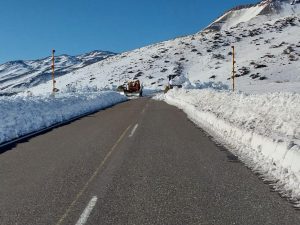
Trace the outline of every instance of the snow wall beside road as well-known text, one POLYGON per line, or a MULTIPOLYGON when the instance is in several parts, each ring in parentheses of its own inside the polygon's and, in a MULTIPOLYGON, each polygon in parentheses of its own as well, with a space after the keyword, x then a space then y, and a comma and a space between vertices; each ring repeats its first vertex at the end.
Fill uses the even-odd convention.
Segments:
POLYGON ((108 91, 101 92, 92 92, 70 93, 56 94, 55 97, 47 96, 30 96, 26 97, 22 96, 8 97, 0 97, 0 144, 22 136, 69 120, 75 117, 89 113, 112 106, 113 105, 127 100, 126 97, 116 92, 108 91))
POLYGON ((240 93, 234 93, 227 91, 217 91, 209 89, 197 90, 175 89, 164 95, 157 96, 156 99, 163 100, 172 105, 176 106, 184 111, 190 119, 209 133, 218 141, 225 145, 246 164, 255 171, 263 175, 263 179, 273 182, 273 187, 286 196, 297 202, 298 206, 300 201, 300 95, 295 93, 275 93, 256 95, 248 95, 240 93))

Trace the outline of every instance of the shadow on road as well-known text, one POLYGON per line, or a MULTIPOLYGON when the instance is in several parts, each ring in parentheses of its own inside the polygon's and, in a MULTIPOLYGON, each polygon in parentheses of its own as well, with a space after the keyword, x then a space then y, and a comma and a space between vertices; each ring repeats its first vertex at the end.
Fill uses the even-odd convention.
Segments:
POLYGON ((55 125, 55 124, 48 128, 46 128, 41 131, 36 131, 25 135, 14 140, 12 140, 6 143, 0 144, 0 155, 8 151, 12 150, 17 147, 18 144, 29 142, 32 138, 48 133, 55 129, 63 126, 68 125, 76 121, 78 121, 85 117, 95 117, 94 113, 95 114, 103 110, 106 110, 110 108, 114 107, 114 105, 103 109, 99 110, 85 114, 81 116, 76 117, 65 122, 61 123, 55 125))
POLYGON ((18 140, 11 143, 7 144, 6 145, 5 142, 3 147, 0 147, 0 155, 8 151, 12 150, 17 147, 17 145, 28 142, 32 139, 36 137, 47 133, 50 132, 55 129, 72 123, 73 122, 81 119, 82 118, 78 118, 78 119, 61 124, 58 125, 47 129, 43 131, 38 132, 38 133, 35 132, 32 134, 25 135, 27 136, 23 138, 22 137, 18 138, 18 140))

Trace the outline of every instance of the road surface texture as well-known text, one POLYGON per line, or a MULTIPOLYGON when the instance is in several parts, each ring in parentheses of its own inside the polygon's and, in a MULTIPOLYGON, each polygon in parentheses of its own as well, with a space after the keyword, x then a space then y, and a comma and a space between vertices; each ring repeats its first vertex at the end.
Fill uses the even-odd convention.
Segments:
POLYGON ((0 225, 97 225, 114 224, 118 225, 133 224, 160 224, 180 225, 195 224, 279 224, 300 225, 300 212, 293 209, 292 205, 282 198, 227 151, 213 142, 203 131, 190 122, 182 111, 163 102, 142 98, 137 100, 132 100, 83 118, 12 146, 0 150, 0 225))

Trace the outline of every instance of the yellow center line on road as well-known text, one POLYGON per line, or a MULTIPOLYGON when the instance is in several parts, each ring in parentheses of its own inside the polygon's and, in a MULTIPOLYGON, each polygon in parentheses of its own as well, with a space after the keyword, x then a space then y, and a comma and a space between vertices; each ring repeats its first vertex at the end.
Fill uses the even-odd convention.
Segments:
POLYGON ((76 196, 75 198, 66 211, 63 215, 55 225, 61 225, 68 215, 73 207, 88 187, 89 185, 94 179, 98 174, 106 162, 112 154, 118 145, 122 140, 129 129, 130 129, 131 125, 129 125, 122 134, 106 155, 103 161, 101 162, 92 175, 80 191, 76 196))

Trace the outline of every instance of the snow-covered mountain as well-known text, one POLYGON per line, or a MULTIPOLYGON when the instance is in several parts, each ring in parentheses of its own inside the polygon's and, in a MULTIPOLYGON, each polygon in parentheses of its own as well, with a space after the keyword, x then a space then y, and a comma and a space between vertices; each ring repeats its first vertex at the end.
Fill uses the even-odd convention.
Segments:
MULTIPOLYGON (((204 30, 193 35, 182 37, 148 46, 120 54, 62 76, 57 79, 57 87, 63 91, 73 91, 84 88, 95 89, 113 88, 131 79, 140 79, 146 88, 163 89, 168 82, 168 75, 176 75, 181 82, 186 81, 185 86, 190 86, 190 82, 195 86, 219 86, 223 88, 231 85, 232 57, 231 46, 235 45, 237 66, 236 85, 238 90, 249 93, 256 93, 285 91, 300 92, 300 6, 299 1, 275 0, 265 0, 255 5, 237 7, 227 12, 204 30)), ((38 94, 51 90, 51 83, 47 82, 30 89, 31 92, 38 94)))
MULTIPOLYGON (((51 56, 43 59, 23 61, 21 60, 8 62, 0 65, 0 94, 12 94, 18 92, 45 82, 51 79, 51 56)), ((62 55, 55 57, 56 77, 58 77, 74 71, 78 69, 100 61, 116 54, 105 51, 92 51, 92 52, 76 56, 62 55)))
POLYGON ((234 8, 230 10, 223 15, 206 28, 209 30, 213 30, 218 31, 228 29, 239 24, 243 22, 247 22, 259 16, 267 16, 269 20, 271 17, 275 18, 279 16, 283 17, 284 16, 288 16, 298 11, 297 7, 300 2, 300 0, 264 0, 256 4, 242 5, 234 8), (294 6, 295 7, 291 7, 291 5, 294 6))

